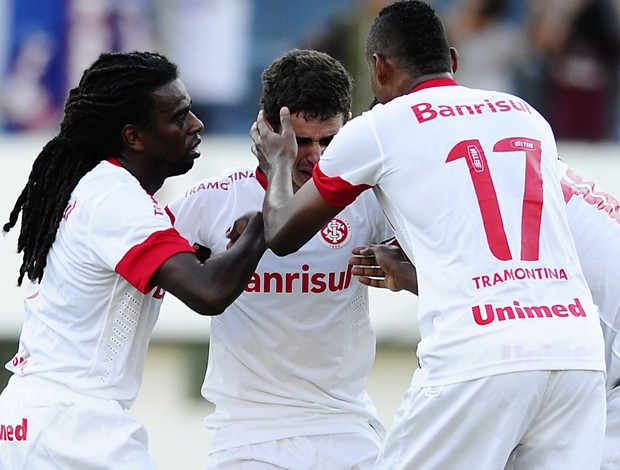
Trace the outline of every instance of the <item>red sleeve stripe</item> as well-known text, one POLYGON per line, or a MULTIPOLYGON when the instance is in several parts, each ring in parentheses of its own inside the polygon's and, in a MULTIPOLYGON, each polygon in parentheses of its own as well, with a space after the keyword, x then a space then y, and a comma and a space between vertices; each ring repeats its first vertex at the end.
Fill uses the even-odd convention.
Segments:
POLYGON ((366 184, 356 185, 352 185, 340 177, 330 177, 326 175, 320 170, 319 165, 316 165, 313 172, 313 179, 318 191, 326 202, 336 207, 345 207, 350 204, 364 191, 372 187, 366 184))
POLYGON ((190 252, 195 254, 195 250, 190 246, 188 241, 183 238, 176 229, 172 228, 165 230, 156 232, 150 235, 144 242, 131 248, 120 261, 116 266, 115 271, 124 278, 133 286, 144 294, 148 293, 154 286, 150 283, 151 278, 155 272, 167 259, 176 254, 183 252, 190 252))

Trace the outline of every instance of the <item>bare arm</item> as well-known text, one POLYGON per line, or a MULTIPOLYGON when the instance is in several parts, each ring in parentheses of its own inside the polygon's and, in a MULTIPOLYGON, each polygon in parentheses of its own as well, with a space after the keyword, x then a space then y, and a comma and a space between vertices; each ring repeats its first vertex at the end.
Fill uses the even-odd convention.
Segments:
POLYGON ((358 276, 361 283, 372 287, 385 288, 395 291, 406 290, 418 295, 417 273, 415 267, 406 256, 400 247, 392 245, 370 245, 361 247, 356 247, 352 250, 354 255, 349 259, 349 263, 352 267, 352 274, 358 276))
POLYGON ((203 315, 217 315, 223 312, 244 290, 266 248, 263 231, 263 221, 260 213, 255 213, 248 218, 243 218, 235 222, 234 237, 229 249, 202 262, 192 253, 180 253, 171 257, 159 267, 153 276, 151 282, 169 292, 195 311, 203 315))
POLYGON ((261 162, 266 169, 269 183, 263 205, 263 212, 265 227, 265 236, 267 245, 276 255, 283 256, 296 251, 302 246, 332 218, 342 210, 327 203, 317 190, 312 179, 294 194, 291 179, 291 169, 297 150, 295 135, 291 126, 290 114, 287 108, 282 108, 280 115, 282 127, 281 135, 273 131, 266 120, 263 111, 259 113, 257 121, 251 130, 251 135, 261 162))

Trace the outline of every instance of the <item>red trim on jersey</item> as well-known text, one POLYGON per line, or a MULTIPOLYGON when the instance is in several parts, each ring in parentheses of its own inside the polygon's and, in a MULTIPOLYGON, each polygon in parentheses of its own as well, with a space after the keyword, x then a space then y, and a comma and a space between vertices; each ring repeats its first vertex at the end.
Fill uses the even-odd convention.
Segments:
POLYGON ((350 204, 364 191, 372 186, 364 184, 358 185, 353 185, 338 176, 332 177, 326 176, 316 164, 313 173, 313 179, 319 192, 325 201, 334 206, 343 208, 350 204))
POLYGON ((170 218, 172 225, 174 225, 176 221, 176 218, 170 209, 168 205, 166 205, 164 209, 164 210, 170 218))
POLYGON ((150 235, 144 242, 131 248, 119 262, 115 267, 115 271, 124 278, 133 286, 144 294, 148 293, 154 287, 150 282, 151 278, 157 269, 167 260, 172 256, 184 252, 190 252, 196 254, 195 250, 190 246, 188 241, 181 236, 176 229, 171 228, 165 230, 156 232, 150 235))
POLYGON ((260 185, 267 191, 268 181, 266 176, 259 167, 257 167, 255 173, 256 178, 260 185))
POLYGON ((109 157, 106 161, 114 165, 115 166, 122 167, 121 163, 116 159, 118 158, 113 157, 109 157))
POLYGON ((416 86, 412 89, 410 93, 414 93, 423 89, 438 87, 445 86, 458 86, 458 83, 454 79, 450 78, 440 78, 428 80, 416 86))

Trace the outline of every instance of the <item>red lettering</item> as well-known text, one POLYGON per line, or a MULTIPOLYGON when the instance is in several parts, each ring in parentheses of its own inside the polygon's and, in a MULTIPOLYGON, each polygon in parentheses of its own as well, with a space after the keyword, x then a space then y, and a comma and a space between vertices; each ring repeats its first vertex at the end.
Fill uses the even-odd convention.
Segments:
POLYGON ((572 315, 579 317, 585 317, 586 315, 585 309, 583 307, 579 299, 575 297, 574 301, 576 302, 574 304, 570 304, 568 305, 568 309, 572 315))
POLYGON ((244 291, 250 293, 260 293, 258 292, 284 294, 297 292, 318 294, 326 291, 335 292, 344 290, 350 287, 352 279, 352 265, 347 266, 346 271, 326 273, 322 272, 310 273, 310 266, 305 264, 300 267, 301 272, 294 272, 282 273, 274 272, 254 273, 244 291))
POLYGON ((158 286, 157 286, 153 294, 153 298, 158 299, 163 299, 165 294, 165 290, 158 286))
POLYGON ((27 418, 22 418, 21 424, 15 425, 15 426, 8 424, 0 424, 0 440, 11 441, 15 440, 20 441, 27 440, 27 418))
POLYGON ((432 107, 430 103, 421 103, 415 105, 411 108, 419 123, 421 123, 437 118, 437 113, 432 107))
POLYGON ((559 317, 567 317, 568 315, 567 311, 568 311, 567 307, 562 305, 553 305, 551 309, 554 315, 558 316, 559 317))
POLYGON ((495 307, 490 304, 484 304, 484 312, 480 306, 472 306, 472 312, 473 318, 475 323, 482 326, 488 325, 496 320, 501 321, 524 319, 549 318, 555 317, 564 318, 569 317, 568 312, 576 317, 586 317, 586 312, 578 298, 574 298, 574 303, 569 303, 568 305, 556 304, 550 307, 546 305, 532 306, 521 306, 519 301, 514 301, 512 306, 495 307))

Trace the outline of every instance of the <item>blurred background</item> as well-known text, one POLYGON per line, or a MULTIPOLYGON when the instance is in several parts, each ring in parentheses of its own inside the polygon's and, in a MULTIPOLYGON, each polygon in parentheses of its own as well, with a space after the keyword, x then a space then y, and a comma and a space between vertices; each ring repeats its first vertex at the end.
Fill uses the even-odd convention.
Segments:
MULTIPOLYGON (((0 217, 7 217, 40 149, 57 131, 65 98, 88 65, 103 51, 153 50, 163 53, 180 66, 181 76, 193 100, 195 112, 205 122, 202 156, 189 174, 169 180, 156 197, 165 204, 197 180, 235 166, 254 164, 248 131, 257 113, 262 70, 287 50, 297 47, 320 48, 342 61, 355 78, 354 114, 360 114, 372 101, 363 49, 370 23, 386 0, 0 0, 0 165, 0 217)), ((620 0, 428 0, 442 16, 452 44, 460 51, 461 63, 456 78, 463 85, 512 92, 525 98, 549 120, 557 137, 561 156, 578 172, 612 194, 620 195, 620 82, 620 0)), ((142 389, 132 412, 146 423, 150 433, 151 449, 162 469, 204 467, 209 435, 201 421, 212 407, 198 395, 207 361, 209 319, 194 314, 173 298, 167 295, 151 346, 142 389)), ((372 318, 378 337, 377 360, 367 386, 388 426, 416 365, 415 347, 418 337, 416 320, 417 300, 412 294, 371 291, 372 318)), ((22 318, 22 289, 15 286, 21 257, 16 254, 17 229, 5 236, 0 245, 0 365, 8 361, 15 351, 22 318)), ((0 389, 9 375, 0 367, 0 389)))

